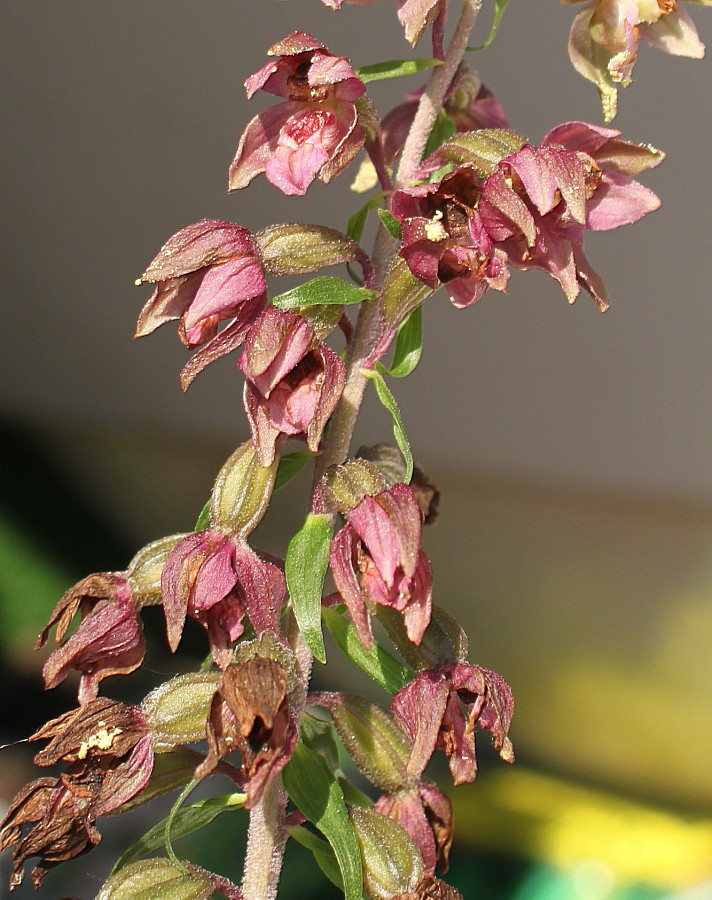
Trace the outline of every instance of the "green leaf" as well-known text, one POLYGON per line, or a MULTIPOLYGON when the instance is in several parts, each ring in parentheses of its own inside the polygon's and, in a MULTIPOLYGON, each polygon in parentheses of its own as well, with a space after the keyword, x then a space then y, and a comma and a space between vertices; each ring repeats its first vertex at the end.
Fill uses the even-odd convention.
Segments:
POLYGON ((210 514, 211 500, 208 500, 202 509, 196 522, 194 531, 198 532, 207 529, 210 525, 210 514))
POLYGON ((415 673, 411 668, 398 660, 384 648, 375 643, 371 650, 366 650, 360 641, 356 628, 333 608, 325 607, 322 611, 324 623, 342 652, 374 681, 391 694, 395 694, 413 679, 415 673))
POLYGON ((289 830, 290 836, 313 854, 318 866, 324 874, 339 890, 343 891, 343 882, 340 869, 334 853, 329 844, 303 826, 292 826, 289 830))
POLYGON ((397 221, 389 211, 385 209, 378 209, 377 213, 381 222, 391 236, 398 240, 402 240, 402 227, 401 223, 397 221))
POLYGON ((380 205, 385 196, 385 192, 381 191, 376 194, 372 197, 356 212, 349 218, 347 229, 347 233, 350 238, 357 242, 361 240, 367 219, 368 212, 372 209, 380 205))
POLYGON ((288 310, 317 305, 340 305, 353 304, 375 297, 377 292, 361 288, 355 287, 342 279, 331 276, 318 276, 310 281, 280 295, 276 296, 273 300, 273 305, 283 310, 288 310))
POLYGON ((417 307, 400 326, 397 335, 395 349, 391 367, 387 371, 390 376, 400 378, 407 376, 415 369, 420 360, 422 352, 422 307, 417 307))
POLYGON ((285 575, 293 608, 299 628, 312 654, 321 662, 326 661, 321 624, 321 610, 322 590, 329 559, 329 550, 333 531, 328 514, 310 513, 301 529, 290 541, 285 560, 285 575))
POLYGON ((342 790, 336 777, 323 758, 300 741, 283 773, 284 786, 295 805, 324 835, 333 849, 341 872, 345 900, 362 900, 362 873, 360 847, 348 814, 342 790))
POLYGON ((442 64, 442 60, 431 58, 420 58, 409 60, 397 60, 387 61, 366 66, 356 69, 356 74, 365 83, 411 75, 442 64))
POLYGON ((405 431, 400 411, 394 398, 384 379, 383 375, 389 372, 377 361, 373 370, 365 369, 361 370, 365 377, 373 381, 378 396, 382 404, 391 414, 393 422, 394 437, 403 456, 406 467, 405 480, 406 484, 410 482, 413 472, 413 458, 405 431))
POLYGON ((476 47, 467 47, 467 50, 471 52, 477 52, 486 49, 493 41, 497 33, 505 9, 509 1, 510 0, 495 0, 495 13, 493 23, 489 35, 483 44, 476 47))
POLYGON ((457 130, 455 124, 442 108, 438 114, 431 130, 423 155, 424 159, 428 157, 444 143, 456 134, 457 130))
POLYGON ((277 491, 286 486, 289 482, 295 478, 304 466, 314 457, 310 450, 301 450, 281 457, 279 463, 276 475, 273 491, 277 491))
MULTIPOLYGON (((177 810, 172 820, 170 832, 171 839, 175 840, 188 835, 208 825, 223 812, 242 808, 247 795, 240 793, 234 793, 200 801, 181 809, 177 810)), ((111 876, 130 863, 164 846, 166 839, 166 828, 169 817, 165 817, 153 826, 140 838, 124 852, 115 865, 111 876)))

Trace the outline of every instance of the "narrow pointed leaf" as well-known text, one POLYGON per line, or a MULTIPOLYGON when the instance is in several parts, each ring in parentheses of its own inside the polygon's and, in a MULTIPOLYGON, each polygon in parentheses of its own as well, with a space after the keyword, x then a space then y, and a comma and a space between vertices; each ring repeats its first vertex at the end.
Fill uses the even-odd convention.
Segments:
POLYGON ((355 287, 342 279, 330 276, 319 276, 306 283, 275 297, 272 302, 277 307, 283 310, 289 310, 318 305, 344 305, 358 303, 376 296, 376 292, 363 288, 355 287))
POLYGON ((495 37, 499 28, 503 14, 509 0, 495 0, 495 13, 490 32, 484 43, 476 47, 466 47, 469 52, 477 52, 485 49, 491 44, 495 37))
POLYGON ((401 77, 416 74, 422 71, 442 64, 442 60, 431 58, 421 58, 417 59, 385 61, 356 69, 356 74, 365 84, 374 81, 401 77))
POLYGON ((408 439, 406 435, 400 411, 394 398, 384 379, 383 374, 388 372, 380 363, 376 362, 374 370, 363 369, 363 375, 373 381, 378 396, 382 404, 391 414, 393 422, 394 437, 403 456, 406 467, 406 471, 404 480, 406 484, 410 482, 413 472, 413 460, 408 439))
POLYGON ((326 661, 321 624, 321 610, 322 590, 329 559, 329 550, 333 531, 327 514, 310 513, 301 529, 290 541, 285 561, 285 576, 296 619, 300 630, 312 654, 322 662, 326 661))
MULTIPOLYGON (((200 801, 177 811, 173 818, 171 826, 171 839, 175 840, 188 835, 208 825, 225 811, 243 808, 246 796, 240 792, 200 801)), ((165 833, 168 817, 165 817, 153 826, 122 854, 112 870, 112 875, 130 863, 163 847, 165 842, 165 833)))
POLYGON ((281 457, 279 463, 276 475, 274 487, 275 492, 286 486, 289 482, 295 478, 305 465, 313 458, 313 454, 308 450, 301 450, 281 457))
POLYGON ((300 741, 283 773, 284 786, 291 799, 302 813, 324 834, 334 851, 341 872, 345 900, 362 900, 362 870, 359 844, 348 814, 342 790, 336 777, 321 756, 308 748, 300 741))
POLYGON ((420 360, 422 352, 422 307, 417 307, 400 326, 397 335, 395 349, 391 367, 387 371, 390 376, 400 378, 407 376, 415 369, 420 360))
POLYGON ((325 607, 322 611, 324 623, 341 651, 373 680, 389 693, 394 695, 403 687, 412 680, 415 674, 411 668, 398 660, 384 648, 376 643, 371 650, 366 650, 360 640, 356 628, 333 608, 325 607))
POLYGON ((377 213, 381 222, 391 236, 398 240, 402 240, 402 226, 387 209, 379 209, 377 213))

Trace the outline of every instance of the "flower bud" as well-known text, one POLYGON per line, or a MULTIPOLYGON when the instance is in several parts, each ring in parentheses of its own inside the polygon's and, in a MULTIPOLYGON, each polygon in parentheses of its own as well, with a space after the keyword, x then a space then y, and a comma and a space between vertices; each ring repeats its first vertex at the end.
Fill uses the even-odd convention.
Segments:
POLYGON ((419 851, 407 832, 392 820, 371 810, 355 807, 348 810, 361 850, 365 895, 371 900, 391 900, 395 896, 414 891, 423 877, 423 864, 419 851))
POLYGON ((265 270, 268 274, 285 275, 307 274, 325 267, 353 261, 359 261, 364 269, 370 271, 370 261, 359 245, 342 233, 334 229, 319 225, 299 224, 284 224, 269 227, 255 236, 265 270))
POLYGON ((139 607, 151 605, 159 605, 161 601, 161 576, 164 565, 170 553, 174 548, 186 535, 179 534, 163 538, 148 544, 135 554, 128 566, 126 575, 134 600, 139 607))
POLYGON ((346 460, 343 464, 330 467, 325 474, 320 486, 327 509, 334 509, 343 514, 354 508, 366 496, 373 496, 391 487, 388 479, 374 462, 359 458, 346 460))
POLYGON ((323 692, 309 696, 309 702, 327 709, 332 716, 338 735, 359 769, 381 790, 392 793, 412 781, 406 771, 412 748, 411 744, 392 716, 376 704, 358 695, 323 692))
POLYGON ((212 494, 210 509, 210 520, 212 525, 239 536, 244 537, 254 529, 262 518, 269 503, 273 488, 278 464, 278 457, 274 459, 271 465, 265 467, 261 466, 252 441, 248 441, 237 449, 226 462, 218 475, 212 494))
POLYGON ((180 868, 170 861, 162 858, 154 858, 129 864, 111 877, 105 884, 95 900, 141 900, 150 896, 151 900, 209 900, 217 890, 229 898, 238 898, 240 894, 237 888, 226 880, 189 863, 180 868))
POLYGON ((196 672, 178 676, 163 684, 148 694, 141 705, 142 710, 154 740, 156 751, 160 753, 179 745, 204 739, 206 735, 206 726, 209 710, 219 677, 218 673, 196 672))

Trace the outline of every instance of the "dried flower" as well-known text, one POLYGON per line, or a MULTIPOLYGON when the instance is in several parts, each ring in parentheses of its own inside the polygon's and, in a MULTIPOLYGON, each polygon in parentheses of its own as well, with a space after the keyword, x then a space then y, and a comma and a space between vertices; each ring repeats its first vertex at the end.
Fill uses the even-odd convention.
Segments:
POLYGON ((49 656, 43 668, 46 689, 54 688, 64 680, 72 668, 80 672, 79 701, 82 705, 96 698, 100 681, 112 675, 130 673, 142 665, 145 649, 142 625, 129 581, 124 573, 99 573, 85 578, 65 593, 58 602, 47 625, 38 638, 36 649, 40 649, 46 643, 50 629, 56 625, 56 641, 61 643, 77 611, 81 613, 81 622, 72 635, 49 656))
POLYGON ((450 767, 455 785, 473 781, 477 772, 474 732, 476 724, 492 733, 495 747, 506 762, 514 762, 513 747, 508 735, 514 708, 513 696, 508 684, 502 677, 492 671, 465 662, 422 671, 395 695, 392 705, 393 713, 414 746, 408 765, 409 775, 421 775, 436 748, 441 749, 450 757, 450 767))
POLYGON ((259 88, 283 98, 287 101, 260 113, 250 121, 241 138, 229 174, 229 190, 243 188, 259 173, 264 172, 267 179, 287 195, 304 195, 316 175, 324 182, 328 182, 348 165, 365 143, 366 137, 359 123, 359 115, 354 102, 365 93, 365 86, 345 57, 337 57, 308 33, 296 31, 268 49, 269 57, 277 57, 244 82, 249 100, 259 88))
POLYGON ((11 889, 22 882, 24 861, 36 855, 41 859, 32 872, 33 883, 38 887, 49 869, 59 863, 88 851, 102 839, 93 824, 99 816, 108 814, 139 793, 148 782, 153 766, 153 743, 141 710, 136 707, 102 698, 98 698, 49 722, 31 736, 29 740, 49 740, 49 745, 35 756, 35 764, 50 767, 61 760, 71 765, 58 779, 44 778, 33 781, 17 795, 0 827, 0 850, 13 845, 14 870, 11 879, 11 889), (22 836, 23 825, 33 826, 22 836))
POLYGON ((208 756, 196 771, 196 777, 203 777, 214 770, 222 756, 239 750, 241 754, 241 770, 247 790, 246 808, 250 808, 258 802, 268 781, 282 770, 289 760, 298 740, 297 721, 292 701, 294 662, 292 653, 268 632, 251 643, 241 646, 236 659, 222 673, 212 702, 207 725, 208 756))

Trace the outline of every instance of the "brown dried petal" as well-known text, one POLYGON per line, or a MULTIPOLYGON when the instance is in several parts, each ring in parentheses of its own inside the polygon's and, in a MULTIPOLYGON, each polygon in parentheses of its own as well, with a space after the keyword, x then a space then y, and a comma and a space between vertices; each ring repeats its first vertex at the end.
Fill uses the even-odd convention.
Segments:
POLYGON ((99 698, 48 722, 31 736, 29 740, 50 740, 49 745, 37 754, 34 760, 37 765, 48 766, 63 760, 72 762, 85 759, 106 756, 119 758, 125 756, 146 733, 145 723, 139 710, 135 707, 105 698, 99 698))
POLYGON ((74 617, 81 606, 83 614, 93 607, 96 602, 114 597, 119 586, 126 583, 123 573, 99 573, 90 575, 66 591, 57 603, 48 623, 38 638, 35 649, 40 649, 45 645, 51 628, 56 625, 56 632, 55 639, 58 644, 62 640, 74 617))

